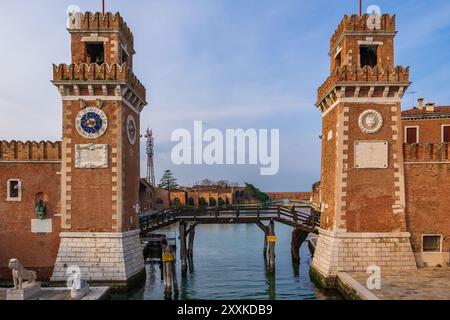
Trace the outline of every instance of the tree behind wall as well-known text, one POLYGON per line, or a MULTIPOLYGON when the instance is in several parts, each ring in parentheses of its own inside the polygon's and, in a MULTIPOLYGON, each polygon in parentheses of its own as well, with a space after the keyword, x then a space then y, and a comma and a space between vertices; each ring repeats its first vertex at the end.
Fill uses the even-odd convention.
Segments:
POLYGON ((167 190, 168 192, 176 190, 179 188, 176 178, 174 177, 172 172, 170 170, 166 170, 163 175, 160 183, 158 186, 160 188, 167 190))

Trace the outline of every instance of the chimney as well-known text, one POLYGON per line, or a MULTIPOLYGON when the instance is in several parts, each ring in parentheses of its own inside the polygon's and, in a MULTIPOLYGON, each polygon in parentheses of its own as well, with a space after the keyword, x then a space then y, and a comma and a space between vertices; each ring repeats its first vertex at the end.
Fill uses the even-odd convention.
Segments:
POLYGON ((423 111, 424 107, 424 98, 420 98, 419 100, 418 98, 418 109, 421 111, 423 111))
POLYGON ((435 103, 427 103, 426 106, 426 111, 429 112, 434 112, 435 108, 435 103))

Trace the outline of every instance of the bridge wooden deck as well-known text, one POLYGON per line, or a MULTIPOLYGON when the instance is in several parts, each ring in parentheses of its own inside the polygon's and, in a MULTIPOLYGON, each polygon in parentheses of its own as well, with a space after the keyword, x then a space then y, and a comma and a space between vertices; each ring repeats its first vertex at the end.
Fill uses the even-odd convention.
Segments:
POLYGON ((187 223, 206 224, 259 224, 265 221, 275 221, 309 233, 317 233, 317 228, 319 225, 320 218, 312 213, 310 214, 301 211, 306 205, 280 206, 268 205, 270 206, 228 206, 211 208, 195 209, 171 209, 148 215, 141 215, 140 220, 141 231, 142 235, 146 234, 182 221, 187 223))

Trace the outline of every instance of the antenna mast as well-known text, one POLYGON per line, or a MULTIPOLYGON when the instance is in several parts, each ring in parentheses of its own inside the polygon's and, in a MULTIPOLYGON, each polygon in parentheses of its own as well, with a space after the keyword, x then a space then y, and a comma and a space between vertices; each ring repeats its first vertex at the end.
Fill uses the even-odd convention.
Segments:
POLYGON ((149 129, 147 129, 147 132, 145 137, 147 140, 146 144, 147 162, 147 180, 149 184, 153 187, 156 187, 154 171, 154 163, 153 159, 154 155, 154 143, 153 132, 149 129))

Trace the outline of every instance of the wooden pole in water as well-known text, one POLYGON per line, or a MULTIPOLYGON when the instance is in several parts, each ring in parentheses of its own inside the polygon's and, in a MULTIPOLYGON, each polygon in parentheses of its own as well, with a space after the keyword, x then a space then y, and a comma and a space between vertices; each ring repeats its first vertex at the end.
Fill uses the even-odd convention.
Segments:
POLYGON ((187 272, 187 267, 188 267, 187 262, 187 258, 186 237, 186 222, 182 221, 179 224, 179 229, 180 245, 180 249, 181 269, 182 273, 184 276, 187 272))
POLYGON ((189 233, 188 248, 188 257, 192 259, 193 257, 193 251, 195 235, 195 230, 196 226, 194 225, 190 227, 192 228, 191 229, 189 233))
POLYGON ((173 269, 172 265, 174 265, 174 259, 171 247, 166 243, 168 242, 164 240, 162 244, 162 250, 163 254, 162 255, 163 265, 164 291, 166 298, 170 298, 172 296, 173 280, 173 269))
POLYGON ((267 256, 268 249, 268 245, 267 236, 269 235, 268 232, 265 232, 264 237, 264 244, 263 253, 266 258, 267 256))
POLYGON ((271 220, 269 224, 269 235, 270 239, 268 239, 269 245, 269 270, 270 272, 274 272, 275 270, 275 241, 276 243, 275 236, 275 224, 273 220, 271 220))

